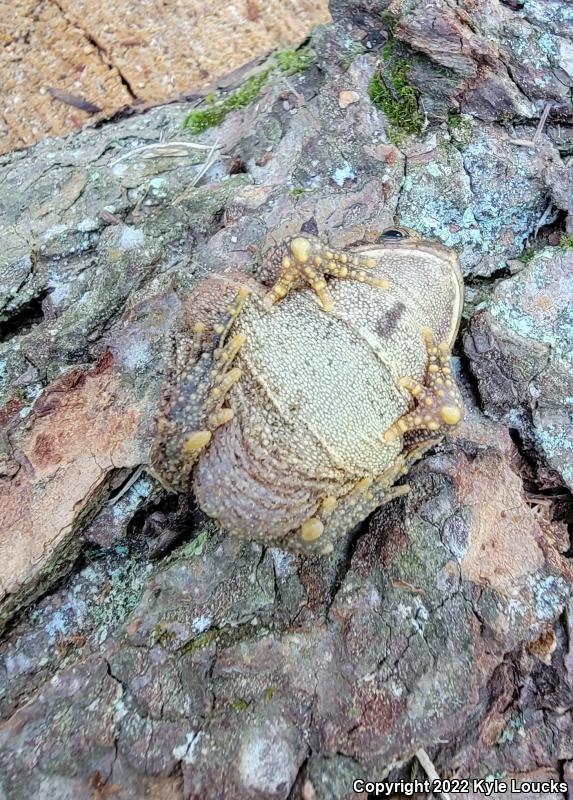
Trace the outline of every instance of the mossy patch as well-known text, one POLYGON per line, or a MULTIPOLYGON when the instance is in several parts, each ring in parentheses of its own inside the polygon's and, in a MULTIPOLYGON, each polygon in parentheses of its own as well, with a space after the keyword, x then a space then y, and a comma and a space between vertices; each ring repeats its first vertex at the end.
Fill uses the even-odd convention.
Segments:
POLYGON ((406 58, 395 58, 393 35, 389 30, 389 38, 382 51, 382 61, 371 80, 369 87, 369 95, 372 102, 383 111, 389 122, 388 137, 393 144, 398 145, 403 141, 406 136, 422 133, 423 118, 418 105, 419 91, 408 82, 408 74, 411 64, 406 58))
MULTIPOLYGON (((193 654, 205 648, 214 643, 219 647, 229 647, 238 643, 244 640, 249 640, 254 638, 252 625, 249 622, 235 627, 228 626, 223 628, 214 628, 207 630, 199 635, 183 643, 176 651, 181 655, 193 654)), ((263 636, 268 632, 262 628, 254 636, 263 636)))
POLYGON ((273 698, 277 690, 277 686, 271 685, 265 690, 265 696, 266 700, 271 701, 273 698))
POLYGON ((218 629, 213 629, 205 632, 197 637, 186 642, 179 648, 178 652, 181 654, 192 654, 201 650, 220 639, 224 634, 222 630, 218 629))
POLYGON ((164 623, 158 622, 153 629, 152 636, 155 643, 165 648, 169 646, 176 638, 176 633, 168 628, 164 623))
POLYGON ((388 77, 383 77, 381 70, 377 71, 370 82, 369 91, 370 98, 375 105, 383 110, 389 122, 388 137, 393 144, 400 144, 407 135, 417 134, 421 133, 423 120, 418 107, 418 91, 408 83, 407 74, 411 64, 402 59, 393 63, 388 72, 388 77))
POLYGON ((274 66, 268 67, 260 72, 246 79, 242 85, 219 101, 214 93, 206 96, 204 102, 208 107, 194 110, 189 113, 183 123, 183 127, 195 134, 201 133, 210 128, 220 125, 230 112, 247 106, 257 98, 273 73, 280 73, 291 76, 308 68, 314 61, 314 54, 309 45, 296 49, 291 49, 280 51, 274 55, 274 66))
POLYGON ((275 59, 278 69, 283 73, 287 75, 292 75, 305 70, 314 62, 315 58, 314 53, 308 44, 298 49, 289 49, 277 52, 275 55, 275 59))
POLYGON ((229 112, 239 109, 249 104, 259 95, 261 90, 268 80, 271 70, 267 69, 250 77, 236 90, 219 102, 213 102, 210 108, 198 109, 190 112, 183 123, 183 127, 188 129, 195 134, 200 133, 210 128, 221 124, 229 112))
POLYGON ((530 248, 523 252, 519 257, 518 255, 518 260, 522 261, 526 265, 530 263, 538 252, 534 249, 530 248))
MULTIPOLYGON (((540 250, 532 248, 528 248, 517 258, 525 264, 529 264, 540 251, 540 250)), ((562 234, 559 243, 558 247, 563 250, 573 250, 573 235, 567 234, 562 234)))
POLYGON ((249 703, 241 698, 232 700, 231 704, 234 710, 239 711, 246 711, 249 707, 249 703))
POLYGON ((390 35, 390 39, 392 37, 397 23, 397 20, 387 9, 380 12, 380 16, 384 23, 390 35))

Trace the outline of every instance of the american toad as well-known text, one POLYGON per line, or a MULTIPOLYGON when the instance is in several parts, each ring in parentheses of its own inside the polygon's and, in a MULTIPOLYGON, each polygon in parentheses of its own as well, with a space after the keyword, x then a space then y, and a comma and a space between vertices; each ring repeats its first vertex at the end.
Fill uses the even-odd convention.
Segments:
POLYGON ((199 506, 229 532, 293 550, 329 553, 335 539, 367 516, 375 507, 408 490, 394 485, 416 459, 462 418, 461 400, 451 372, 450 349, 457 334, 463 301, 463 284, 456 254, 440 244, 420 239, 411 231, 396 229, 383 233, 379 243, 342 252, 306 235, 291 237, 266 256, 259 277, 274 282, 271 289, 243 274, 230 273, 206 279, 189 298, 183 318, 174 333, 152 461, 164 484, 179 491, 194 490, 199 506))

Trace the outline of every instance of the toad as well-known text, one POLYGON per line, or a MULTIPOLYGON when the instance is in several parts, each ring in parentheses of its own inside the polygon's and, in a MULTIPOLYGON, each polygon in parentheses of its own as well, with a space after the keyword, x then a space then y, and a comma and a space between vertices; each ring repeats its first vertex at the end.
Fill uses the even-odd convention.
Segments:
POLYGON ((451 348, 457 334, 463 302, 463 283, 456 254, 437 242, 425 240, 405 228, 384 231, 378 243, 341 251, 303 233, 285 240, 264 257, 257 280, 244 274, 229 273, 206 278, 188 299, 182 318, 171 337, 171 349, 151 463, 165 486, 184 493, 193 489, 199 507, 229 532, 291 550, 325 554, 332 551, 335 540, 364 519, 380 505, 408 491, 407 486, 395 484, 419 457, 462 419, 461 397, 452 375, 451 348))

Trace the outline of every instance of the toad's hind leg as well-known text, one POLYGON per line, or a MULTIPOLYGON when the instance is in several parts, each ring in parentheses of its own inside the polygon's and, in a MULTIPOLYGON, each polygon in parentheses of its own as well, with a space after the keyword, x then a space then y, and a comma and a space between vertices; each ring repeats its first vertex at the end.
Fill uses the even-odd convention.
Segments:
POLYGON ((241 370, 232 363, 245 341, 245 335, 241 333, 232 334, 232 328, 244 305, 249 291, 241 287, 235 298, 227 308, 220 321, 209 328, 204 323, 197 323, 190 331, 180 328, 172 335, 171 349, 151 460, 152 467, 166 486, 183 492, 188 488, 192 469, 201 452, 210 442, 213 431, 234 417, 232 409, 224 405, 228 392, 241 376, 241 370))
POLYGON ((279 273, 279 277, 264 298, 265 306, 270 307, 277 301, 285 297, 291 290, 308 284, 316 293, 323 308, 328 311, 332 310, 334 303, 332 296, 327 287, 326 276, 351 279, 381 288, 389 288, 389 283, 384 279, 373 275, 368 272, 377 262, 373 259, 363 255, 347 253, 324 245, 318 238, 307 235, 298 235, 287 239, 267 253, 261 273, 279 273))
POLYGON ((302 551, 328 555, 332 551, 337 540, 366 518, 379 507, 407 493, 410 487, 406 484, 394 485, 396 481, 407 474, 413 464, 438 443, 439 439, 432 439, 419 444, 399 455, 395 463, 386 471, 374 479, 361 478, 348 493, 340 497, 329 496, 325 497, 316 512, 302 524, 297 532, 296 546, 302 551))
POLYGON ((400 387, 408 391, 417 401, 416 408, 402 417, 384 433, 383 440, 387 442, 410 431, 416 431, 423 435, 432 435, 454 427, 462 420, 463 410, 461 395, 452 376, 451 355, 449 346, 444 342, 437 346, 432 330, 424 327, 422 334, 425 340, 428 357, 428 365, 424 385, 407 377, 401 378, 398 383, 400 387))

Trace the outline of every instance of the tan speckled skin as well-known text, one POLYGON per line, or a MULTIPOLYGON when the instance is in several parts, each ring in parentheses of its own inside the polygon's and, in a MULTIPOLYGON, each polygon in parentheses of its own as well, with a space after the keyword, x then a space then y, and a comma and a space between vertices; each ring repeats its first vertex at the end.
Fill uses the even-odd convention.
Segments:
MULTIPOLYGON (((390 289, 383 289, 349 280, 330 280, 328 285, 335 302, 333 311, 324 312, 311 288, 294 291, 267 311, 255 291, 248 299, 232 330, 246 335, 246 341, 233 362, 243 373, 226 400, 235 417, 216 430, 194 467, 193 486, 199 506, 226 529, 241 536, 277 543, 286 548, 328 552, 334 538, 363 518, 388 497, 388 489, 405 470, 402 437, 384 443, 383 434, 412 407, 412 397, 396 383, 403 375, 423 383, 429 359, 421 330, 430 326, 437 340, 453 344, 461 313, 463 289, 456 254, 433 242, 407 240, 358 249, 377 260, 373 273, 390 280, 390 289), (306 542, 297 534, 302 524, 320 512, 320 504, 327 497, 338 500, 334 509, 324 520, 327 531, 316 541, 306 542), (354 499, 353 488, 364 478, 374 480, 372 497, 354 499)), ((216 318, 216 307, 233 295, 233 281, 209 280, 187 307, 216 318)), ((174 437, 183 437, 195 427, 171 412, 174 437)))

